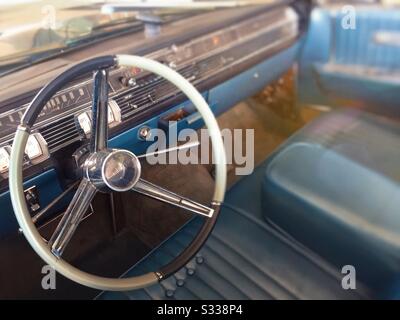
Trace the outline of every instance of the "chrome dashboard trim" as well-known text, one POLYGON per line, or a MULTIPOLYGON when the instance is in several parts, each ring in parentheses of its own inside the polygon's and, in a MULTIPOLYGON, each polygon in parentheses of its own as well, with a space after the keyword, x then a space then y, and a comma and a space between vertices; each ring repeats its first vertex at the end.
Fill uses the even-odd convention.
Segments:
MULTIPOLYGON (((205 43, 211 38, 234 32, 235 38, 227 40, 226 44, 220 46, 209 51, 205 50, 200 54, 181 61, 173 60, 177 67, 178 72, 193 65, 197 61, 201 62, 206 59, 259 37, 268 35, 269 32, 282 29, 282 37, 274 38, 266 45, 240 58, 236 59, 231 63, 224 63, 216 70, 206 69, 199 79, 195 76, 189 76, 191 82, 196 85, 205 79, 210 78, 233 67, 238 64, 259 54, 291 41, 298 37, 299 29, 299 19, 295 10, 289 7, 285 7, 274 12, 269 12, 263 13, 257 16, 252 20, 246 20, 219 30, 193 39, 180 44, 173 44, 144 56, 154 59, 159 60, 169 56, 172 57, 177 53, 191 48, 192 45, 205 43), (239 31, 241 27, 250 29, 245 36, 241 36, 239 31), (260 24, 265 23, 264 19, 270 20, 265 27, 257 28, 260 24), (280 19, 276 19, 277 15, 280 19)), ((91 101, 74 106, 69 107, 60 114, 56 114, 42 121, 39 121, 33 125, 32 130, 39 131, 43 128, 50 125, 55 122, 66 120, 69 116, 76 116, 83 112, 91 111, 91 101)), ((111 78, 119 73, 125 76, 127 68, 116 67, 110 70, 110 99, 120 98, 125 95, 130 91, 135 92, 136 89, 145 88, 147 84, 143 86, 138 84, 132 87, 122 87, 119 89, 113 86, 111 78)), ((143 104, 140 108, 129 111, 126 109, 123 115, 119 105, 120 115, 120 119, 117 124, 113 124, 112 127, 116 127, 126 120, 130 121, 129 117, 141 111, 149 105, 155 105, 154 101, 143 104)), ((93 79, 89 78, 57 92, 57 95, 65 93, 92 83, 93 79)), ((52 153, 61 149, 70 144, 83 139, 84 138, 76 136, 59 144, 55 147, 50 148, 49 152, 52 153)), ((161 97, 157 97, 157 103, 160 103, 176 95, 177 90, 168 90, 161 97)), ((0 138, 0 147, 6 146, 11 144, 14 136, 14 132, 8 135, 0 138)), ((1 116, 23 111, 22 108, 26 108, 30 104, 28 103, 4 112, 1 116)), ((142 70, 139 76, 140 79, 149 75, 149 73, 142 70)), ((160 81, 160 85, 164 84, 160 81)))

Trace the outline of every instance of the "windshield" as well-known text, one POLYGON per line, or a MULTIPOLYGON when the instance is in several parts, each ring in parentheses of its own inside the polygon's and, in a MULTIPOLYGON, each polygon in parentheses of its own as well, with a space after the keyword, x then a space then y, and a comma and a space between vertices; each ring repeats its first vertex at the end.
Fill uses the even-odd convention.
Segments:
POLYGON ((169 1, 165 0, 137 1, 125 1, 63 0, 0 0, 0 76, 42 60, 67 51, 76 47, 89 44, 102 39, 124 32, 143 30, 143 21, 150 19, 159 18, 158 23, 163 23, 205 10, 210 10, 220 7, 240 6, 257 3, 273 3, 278 1, 274 0, 218 1, 202 0, 198 1, 184 0, 169 1), (123 5, 122 8, 112 7, 115 5, 123 5), (127 8, 126 5, 134 7, 127 8), (142 9, 143 5, 148 6, 142 9))
POLYGON ((86 41, 100 38, 105 35, 119 31, 128 31, 134 28, 141 28, 141 24, 135 17, 134 12, 102 13, 99 1, 81 0, 60 1, 16 0, 11 1, 5 0, 0 0, 1 17, 0 22, 0 75, 22 66, 29 64, 83 43, 86 41))

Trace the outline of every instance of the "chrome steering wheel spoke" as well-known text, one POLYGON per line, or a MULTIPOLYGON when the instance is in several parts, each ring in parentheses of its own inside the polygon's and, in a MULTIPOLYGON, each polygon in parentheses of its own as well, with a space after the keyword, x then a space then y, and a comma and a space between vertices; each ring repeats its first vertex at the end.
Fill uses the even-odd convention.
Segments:
POLYGON ((83 217, 90 205, 95 195, 97 190, 94 186, 88 179, 84 178, 79 185, 73 198, 48 243, 52 253, 57 257, 61 257, 65 249, 70 241, 83 217))
MULTIPOLYGON (((89 207, 97 191, 96 187, 86 176, 80 183, 72 200, 55 230, 48 243, 52 253, 56 256, 60 258, 75 232, 78 226, 89 207)), ((92 132, 90 140, 90 153, 94 155, 107 149, 108 135, 108 69, 99 69, 94 73, 93 80, 92 121, 92 132)))
POLYGON ((197 202, 179 195, 147 181, 139 178, 139 180, 131 190, 152 198, 184 209, 202 216, 209 218, 213 217, 214 209, 201 204, 197 202))
POLYGON ((108 132, 108 72, 105 68, 94 72, 93 90, 92 113, 92 132, 90 146, 91 152, 97 152, 103 150, 107 148, 108 132))
POLYGON ((137 156, 137 158, 145 158, 153 156, 157 156, 161 154, 189 149, 197 147, 201 144, 200 143, 199 141, 194 141, 192 142, 184 143, 184 144, 177 146, 171 147, 166 149, 162 149, 157 151, 147 153, 140 155, 137 156))

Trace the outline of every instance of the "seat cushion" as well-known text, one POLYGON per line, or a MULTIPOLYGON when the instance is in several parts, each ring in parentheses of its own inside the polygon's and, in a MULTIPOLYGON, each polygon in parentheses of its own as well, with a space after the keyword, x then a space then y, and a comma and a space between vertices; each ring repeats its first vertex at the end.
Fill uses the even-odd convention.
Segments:
POLYGON ((316 120, 293 137, 276 151, 267 163, 263 183, 262 205, 265 218, 288 234, 338 267, 353 265, 356 269, 357 278, 372 288, 378 297, 394 296, 397 289, 392 286, 398 282, 400 270, 400 173, 399 165, 400 153, 400 126, 395 123, 352 110, 339 110, 326 115, 316 120))

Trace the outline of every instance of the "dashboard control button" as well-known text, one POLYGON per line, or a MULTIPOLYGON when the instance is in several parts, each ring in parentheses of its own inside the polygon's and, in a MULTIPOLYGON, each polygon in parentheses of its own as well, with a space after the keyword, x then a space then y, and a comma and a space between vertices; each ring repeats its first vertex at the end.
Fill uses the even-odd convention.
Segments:
POLYGON ((128 83, 128 84, 130 87, 134 87, 136 84, 136 79, 134 78, 129 78, 128 83))
POLYGON ((6 146, 7 147, 1 147, 0 150, 0 173, 5 173, 8 171, 10 162, 10 147, 6 146))
POLYGON ((119 80, 123 86, 128 87, 132 87, 136 86, 136 79, 134 77, 130 77, 124 76, 122 78, 121 76, 119 80))
POLYGON ((108 103, 108 110, 109 114, 108 119, 109 126, 112 127, 120 123, 121 123, 122 119, 121 114, 121 110, 118 104, 115 100, 111 99, 110 99, 108 103))
MULTIPOLYGON (((109 127, 113 127, 118 124, 121 123, 121 111, 116 101, 112 99, 110 99, 108 103, 108 121, 109 127)), ((92 122, 92 116, 91 111, 87 111, 78 115, 77 118, 79 125, 84 132, 84 133, 87 137, 91 132, 92 122)))
POLYGON ((43 152, 39 143, 39 142, 34 135, 30 135, 27 141, 25 152, 30 160, 35 159, 43 155, 43 152))
POLYGON ((29 210, 32 216, 35 212, 36 212, 41 208, 40 203, 39 195, 38 190, 36 186, 33 186, 28 189, 24 191, 25 199, 29 210))
POLYGON ((124 86, 127 87, 128 85, 128 77, 124 76, 123 76, 119 78, 119 82, 124 86))
POLYGON ((77 116, 78 122, 83 131, 84 131, 85 135, 88 135, 91 131, 91 118, 88 112, 84 112, 80 114, 77 116))
POLYGON ((108 124, 110 124, 114 122, 115 120, 113 111, 109 106, 108 111, 108 124))
POLYGON ((43 137, 39 132, 36 132, 31 134, 28 138, 25 149, 25 153, 31 163, 34 164, 41 162, 49 157, 49 153, 47 145, 47 143, 43 137))
POLYGON ((151 135, 151 130, 148 126, 144 126, 140 128, 138 132, 138 137, 142 140, 146 140, 150 139, 151 135))

